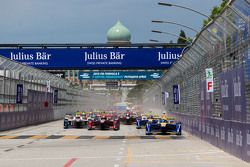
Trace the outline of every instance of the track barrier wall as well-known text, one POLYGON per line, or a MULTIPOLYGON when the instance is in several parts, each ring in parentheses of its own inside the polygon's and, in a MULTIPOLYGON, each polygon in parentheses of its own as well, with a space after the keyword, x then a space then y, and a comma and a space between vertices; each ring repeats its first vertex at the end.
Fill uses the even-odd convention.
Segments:
POLYGON ((72 85, 66 80, 59 78, 54 75, 31 67, 25 66, 19 63, 10 60, 4 57, 0 56, 0 131, 18 128, 24 126, 34 125, 63 118, 66 113, 72 113, 78 111, 89 111, 95 108, 100 109, 104 109, 108 107, 107 97, 103 95, 98 95, 91 91, 85 91, 72 85))
POLYGON ((155 85, 144 94, 144 105, 149 107, 152 106, 158 106, 159 109, 166 110, 182 122, 185 130, 198 137, 209 142, 214 145, 246 161, 250 162, 250 2, 246 0, 231 0, 220 15, 218 16, 205 27, 202 30, 190 46, 184 50, 182 57, 179 61, 172 66, 170 70, 166 71, 166 75, 155 85), (213 70, 213 84, 214 92, 207 92, 206 72, 204 72, 209 68, 213 70), (161 97, 162 90, 170 95, 166 99, 166 105, 161 105, 161 102, 155 100, 156 97, 161 97), (174 97, 173 86, 179 85, 180 94, 179 95, 179 104, 174 103, 176 96, 174 97))

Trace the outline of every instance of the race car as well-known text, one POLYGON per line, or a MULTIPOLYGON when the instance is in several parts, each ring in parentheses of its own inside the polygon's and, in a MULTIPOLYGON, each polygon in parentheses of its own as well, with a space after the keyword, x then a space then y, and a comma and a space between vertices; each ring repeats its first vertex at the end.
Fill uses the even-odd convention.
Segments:
POLYGON ((133 112, 126 112, 126 114, 120 116, 121 121, 125 124, 128 125, 130 125, 134 123, 135 121, 136 123, 136 116, 131 113, 133 112))
POLYGON ((181 135, 182 133, 182 126, 181 122, 177 122, 177 124, 173 118, 161 119, 163 118, 158 118, 156 119, 151 120, 153 121, 148 121, 148 123, 146 125, 146 135, 151 135, 155 132, 157 132, 171 134, 181 135))
POLYGON ((76 112, 78 113, 70 114, 66 114, 64 120, 64 129, 73 128, 82 128, 87 126, 87 121, 86 114, 83 112, 76 112))
POLYGON ((75 115, 73 119, 73 126, 76 128, 81 128, 85 126, 87 126, 87 120, 86 116, 82 114, 77 114, 79 115, 75 115))
POLYGON ((89 119, 88 122, 88 130, 97 129, 99 129, 103 130, 108 129, 119 130, 120 128, 120 121, 118 117, 113 115, 108 115, 102 114, 104 115, 96 115, 95 118, 89 119))
POLYGON ((68 128, 73 126, 73 121, 74 115, 72 114, 65 114, 64 121, 64 129, 68 129, 68 128))
POLYGON ((141 117, 136 118, 136 129, 142 129, 140 128, 145 127, 148 122, 148 117, 145 115, 141 115, 141 117))

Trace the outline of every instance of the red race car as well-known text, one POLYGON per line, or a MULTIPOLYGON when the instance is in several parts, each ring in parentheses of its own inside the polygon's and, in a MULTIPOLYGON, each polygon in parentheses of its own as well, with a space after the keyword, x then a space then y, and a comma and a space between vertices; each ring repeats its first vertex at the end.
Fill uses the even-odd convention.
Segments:
POLYGON ((102 115, 96 115, 95 118, 91 119, 88 120, 88 130, 96 129, 100 129, 103 130, 108 129, 119 130, 120 128, 120 121, 118 117, 112 114, 104 114, 102 115))
POLYGON ((122 122, 126 125, 130 125, 135 123, 136 121, 136 115, 134 113, 130 112, 126 112, 125 114, 120 116, 122 122))

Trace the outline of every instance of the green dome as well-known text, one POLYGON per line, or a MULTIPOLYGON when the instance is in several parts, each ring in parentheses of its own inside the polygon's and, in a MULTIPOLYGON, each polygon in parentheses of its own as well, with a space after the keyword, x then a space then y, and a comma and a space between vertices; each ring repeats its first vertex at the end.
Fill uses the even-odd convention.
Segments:
POLYGON ((107 38, 108 42, 130 42, 131 36, 131 34, 129 30, 119 21, 114 25, 114 26, 110 28, 107 34, 107 38))

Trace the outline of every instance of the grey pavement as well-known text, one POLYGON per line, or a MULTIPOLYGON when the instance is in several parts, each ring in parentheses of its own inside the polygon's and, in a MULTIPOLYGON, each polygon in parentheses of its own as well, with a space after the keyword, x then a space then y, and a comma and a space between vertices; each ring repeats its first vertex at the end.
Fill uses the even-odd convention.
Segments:
MULTIPOLYGON (((250 167, 250 164, 243 161, 215 147, 210 144, 184 132, 183 138, 169 139, 96 139, 47 139, 0 139, 0 166, 3 167, 150 167, 154 166, 189 167, 250 167)), ((85 129, 71 129, 63 130, 62 121, 57 121, 40 125, 3 132, 0 133, 0 135, 85 135, 94 135, 105 136, 128 135, 133 136, 144 135, 144 129, 136 130, 134 125, 123 125, 120 131, 102 131, 98 130, 88 131, 85 129)))

